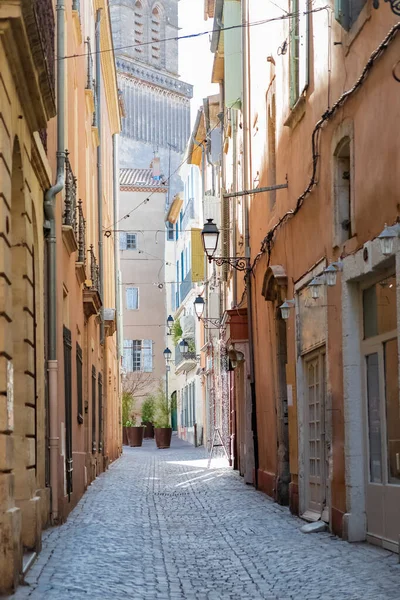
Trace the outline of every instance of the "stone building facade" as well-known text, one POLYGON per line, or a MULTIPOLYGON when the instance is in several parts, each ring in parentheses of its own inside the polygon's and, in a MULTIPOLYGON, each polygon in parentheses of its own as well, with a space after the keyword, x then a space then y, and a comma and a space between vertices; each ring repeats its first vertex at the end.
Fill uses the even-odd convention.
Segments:
POLYGON ((112 0, 110 9, 118 75, 118 85, 122 95, 126 115, 123 121, 122 134, 120 140, 120 165, 124 168, 149 168, 152 160, 156 156, 160 158, 160 168, 164 180, 171 176, 166 202, 171 202, 175 195, 183 189, 178 172, 190 133, 190 100, 193 94, 191 85, 181 81, 178 72, 178 43, 176 39, 170 39, 178 36, 178 0, 131 0, 127 3, 122 3, 118 0, 112 0))
POLYGON ((0 31, 0 385, 0 594, 14 589, 41 548, 41 532, 46 526, 63 522, 91 482, 121 451, 119 368, 116 338, 116 303, 114 235, 104 235, 116 219, 114 175, 117 171, 112 138, 120 131, 120 110, 114 61, 110 52, 92 54, 92 50, 113 46, 107 4, 101 0, 80 2, 80 6, 59 2, 57 17, 52 2, 37 1, 1 5, 0 31), (61 60, 55 60, 55 43, 61 60), (55 87, 55 69, 57 69, 57 94, 55 87))
POLYGON ((248 266, 246 277, 229 268, 224 292, 228 350, 235 367, 230 390, 234 463, 258 488, 308 521, 323 521, 330 530, 350 541, 366 540, 399 552, 400 492, 399 347, 398 226, 384 229, 400 220, 397 194, 399 174, 390 158, 399 155, 398 138, 389 125, 398 118, 398 106, 382 99, 398 97, 399 24, 389 5, 368 2, 335 4, 334 9, 320 10, 306 2, 291 3, 291 14, 282 18, 282 8, 249 0, 205 3, 206 13, 215 20, 211 47, 214 54, 213 79, 224 89, 224 163, 221 187, 229 201, 229 256, 244 256, 248 266), (249 22, 259 25, 218 31, 249 22))

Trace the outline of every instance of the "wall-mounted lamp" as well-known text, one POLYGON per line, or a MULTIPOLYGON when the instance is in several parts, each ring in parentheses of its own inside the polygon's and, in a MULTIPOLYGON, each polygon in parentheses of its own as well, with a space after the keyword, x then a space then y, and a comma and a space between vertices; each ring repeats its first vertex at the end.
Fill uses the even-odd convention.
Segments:
POLYGON ((221 319, 213 318, 205 318, 202 316, 205 308, 205 302, 202 296, 198 295, 194 302, 194 307, 195 313, 199 321, 202 321, 206 329, 211 328, 221 328, 221 319), (211 323, 211 327, 206 324, 211 323))
POLYGON ((289 300, 285 299, 284 303, 279 307, 281 311, 281 313, 282 319, 287 320, 289 319, 290 313, 291 308, 293 308, 295 304, 295 300, 289 300))
POLYGON ((163 353, 165 360, 166 365, 168 365, 170 362, 172 353, 170 349, 167 347, 163 352, 163 353))
POLYGON ((400 224, 396 224, 388 227, 386 223, 384 229, 378 237, 380 241, 381 251, 384 256, 388 256, 392 254, 393 250, 394 241, 396 237, 399 237, 400 233, 400 224))
POLYGON ((308 286, 311 290, 311 294, 313 299, 318 299, 320 296, 320 290, 321 286, 326 282, 322 276, 317 276, 319 277, 314 277, 312 281, 308 284, 308 286))
POLYGON ((174 322, 172 315, 169 315, 167 319, 167 335, 171 335, 172 326, 174 322))
POLYGON ((329 265, 324 271, 325 276, 327 285, 331 287, 336 285, 338 271, 342 271, 343 269, 343 263, 339 261, 329 264, 329 265))
POLYGON ((186 339, 182 339, 180 343, 179 344, 179 350, 181 354, 184 358, 188 358, 197 360, 200 359, 200 355, 196 355, 196 353, 194 352, 190 352, 189 349, 189 345, 186 339))
POLYGON ((213 261, 219 266, 227 264, 239 271, 245 271, 249 269, 248 260, 244 257, 215 257, 214 255, 217 249, 220 231, 217 226, 213 221, 213 219, 207 219, 207 223, 205 223, 201 233, 204 250, 208 258, 209 264, 213 261))

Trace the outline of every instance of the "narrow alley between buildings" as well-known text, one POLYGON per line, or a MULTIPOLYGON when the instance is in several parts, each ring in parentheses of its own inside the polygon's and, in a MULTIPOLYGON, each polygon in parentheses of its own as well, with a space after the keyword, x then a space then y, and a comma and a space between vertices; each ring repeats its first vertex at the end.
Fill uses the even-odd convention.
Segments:
POLYGON ((170 450, 157 451, 154 440, 146 440, 141 448, 125 448, 123 456, 92 484, 64 525, 45 531, 43 538, 43 551, 27 575, 25 583, 10 599, 55 600, 124 600, 128 598, 156 600, 220 600, 224 599, 327 600, 387 600, 399 598, 400 567, 397 555, 367 544, 350 544, 328 533, 307 535, 300 532, 303 521, 291 515, 288 509, 273 502, 265 495, 244 484, 242 479, 216 457, 207 470, 207 456, 203 448, 195 448, 174 436, 170 450))

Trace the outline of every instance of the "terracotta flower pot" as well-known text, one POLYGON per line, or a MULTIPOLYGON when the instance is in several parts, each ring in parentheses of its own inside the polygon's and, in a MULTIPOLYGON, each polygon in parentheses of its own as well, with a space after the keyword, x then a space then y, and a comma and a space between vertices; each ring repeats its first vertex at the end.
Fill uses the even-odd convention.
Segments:
POLYGON ((123 445, 129 445, 129 443, 127 433, 127 429, 124 425, 123 428, 123 445))
POLYGON ((155 439, 157 447, 157 448, 162 449, 169 448, 171 443, 172 432, 172 428, 168 427, 169 428, 156 428, 154 429, 155 433, 155 439))
POLYGON ((141 426, 137 426, 139 427, 131 427, 127 428, 127 433, 130 447, 141 447, 142 445, 144 428, 141 426))
POLYGON ((154 426, 152 423, 148 422, 143 424, 145 428, 144 433, 144 438, 147 439, 153 439, 154 437, 154 426))

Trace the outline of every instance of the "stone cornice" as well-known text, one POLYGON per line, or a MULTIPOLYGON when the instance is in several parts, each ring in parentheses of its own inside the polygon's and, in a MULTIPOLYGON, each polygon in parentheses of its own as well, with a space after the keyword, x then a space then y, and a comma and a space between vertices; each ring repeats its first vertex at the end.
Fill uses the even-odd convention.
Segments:
POLYGON ((193 96, 193 86, 180 80, 180 79, 154 69, 147 65, 136 62, 119 56, 116 59, 117 71, 130 77, 139 79, 157 87, 165 89, 191 100, 193 96))
POLYGON ((117 79, 114 57, 112 36, 108 2, 105 0, 95 0, 95 9, 102 9, 102 16, 100 30, 100 41, 102 72, 109 117, 111 133, 119 133, 121 130, 120 112, 119 105, 117 79))

